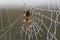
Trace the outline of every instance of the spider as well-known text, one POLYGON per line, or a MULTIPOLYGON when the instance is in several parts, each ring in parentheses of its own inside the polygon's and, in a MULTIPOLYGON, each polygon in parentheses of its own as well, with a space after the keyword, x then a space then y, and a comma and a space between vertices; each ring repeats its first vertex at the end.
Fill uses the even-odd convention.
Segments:
POLYGON ((34 10, 33 8, 30 12, 30 10, 25 10, 27 11, 23 10, 24 16, 23 25, 22 23, 21 30, 23 30, 26 24, 29 23, 29 27, 27 27, 28 31, 29 29, 32 25, 31 26, 32 22, 31 20, 32 14, 33 9, 34 10))

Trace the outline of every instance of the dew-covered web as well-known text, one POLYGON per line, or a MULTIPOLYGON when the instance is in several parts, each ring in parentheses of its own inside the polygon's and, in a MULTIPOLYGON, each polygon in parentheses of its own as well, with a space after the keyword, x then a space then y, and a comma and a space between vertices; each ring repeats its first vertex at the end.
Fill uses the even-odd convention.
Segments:
MULTIPOLYGON (((39 10, 41 11, 33 11, 32 18, 31 20, 32 22, 31 26, 28 31, 27 28, 24 28, 23 31, 19 32, 21 31, 18 31, 15 33, 19 34, 19 38, 17 39, 22 40, 45 40, 43 39, 48 40, 57 40, 56 36, 57 28, 57 24, 60 24, 60 22, 58 22, 58 17, 60 14, 59 15, 58 11, 48 10, 47 11, 43 9, 44 10, 40 9, 39 10), (44 14, 44 12, 48 12, 49 13, 50 11, 50 16, 47 14, 48 15, 44 14), (56 15, 54 15, 55 12, 56 15), (56 18, 53 17, 56 16, 56 18)), ((11 28, 15 26, 12 25, 14 25, 19 21, 22 16, 19 17, 14 23, 10 24, 9 13, 7 13, 8 17, 9 25, 7 27, 3 28, 2 19, 1 13, 0 12, 1 20, 1 26, 2 30, 1 28, 0 32, 3 32, 5 29, 5 31, 0 37, 0 39, 4 38, 4 40, 8 39, 7 38, 6 35, 7 37, 7 33, 9 30, 9 40, 11 40, 12 36, 11 38, 11 28)), ((29 25, 25 26, 27 25, 24 26, 27 27, 29 25)), ((8 11, 7 10, 7 12, 8 12, 8 11)))
MULTIPOLYGON (((25 25, 23 30, 21 31, 20 32, 20 27, 21 25, 19 24, 23 24, 20 22, 23 21, 23 15, 19 16, 12 24, 11 21, 9 14, 10 15, 8 10, 6 10, 7 14, 7 15, 8 20, 7 18, 8 22, 9 25, 5 27, 4 28, 3 20, 2 22, 3 18, 2 11, 0 11, 0 26, 1 24, 0 31, 0 40, 58 40, 57 36, 60 36, 58 35, 57 35, 57 31, 58 23, 60 26, 60 18, 59 20, 60 15, 60 11, 56 11, 55 9, 55 5, 53 0, 54 8, 54 10, 50 10, 50 6, 48 4, 48 9, 39 9, 41 8, 36 9, 31 13, 33 13, 32 16, 31 21, 32 23, 30 28, 29 29, 29 31, 27 27, 29 27, 29 25, 30 24, 25 25)), ((59 7, 59 1, 58 3, 58 9, 59 7)))

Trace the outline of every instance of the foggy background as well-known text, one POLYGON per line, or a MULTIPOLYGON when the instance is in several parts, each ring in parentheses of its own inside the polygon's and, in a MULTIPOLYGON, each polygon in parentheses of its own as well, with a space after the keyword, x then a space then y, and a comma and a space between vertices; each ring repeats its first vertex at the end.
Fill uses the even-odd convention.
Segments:
POLYGON ((55 7, 56 10, 60 9, 59 6, 60 8, 60 0, 0 0, 0 8, 22 8, 24 5, 25 2, 25 7, 32 7, 30 6, 35 7, 43 8, 44 10, 44 8, 47 9, 47 8, 54 9, 55 7))

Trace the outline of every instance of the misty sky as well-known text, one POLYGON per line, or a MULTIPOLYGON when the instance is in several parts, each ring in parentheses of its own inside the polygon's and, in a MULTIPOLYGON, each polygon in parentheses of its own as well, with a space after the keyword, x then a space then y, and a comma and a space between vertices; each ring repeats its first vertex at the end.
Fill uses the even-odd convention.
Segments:
POLYGON ((43 6, 47 6, 48 8, 48 4, 50 6, 55 6, 53 5, 57 6, 59 4, 60 6, 60 1, 58 0, 0 0, 0 8, 5 8, 14 7, 12 8, 17 7, 23 7, 24 2, 26 4, 24 5, 28 7, 33 6, 38 6, 42 7, 43 6))

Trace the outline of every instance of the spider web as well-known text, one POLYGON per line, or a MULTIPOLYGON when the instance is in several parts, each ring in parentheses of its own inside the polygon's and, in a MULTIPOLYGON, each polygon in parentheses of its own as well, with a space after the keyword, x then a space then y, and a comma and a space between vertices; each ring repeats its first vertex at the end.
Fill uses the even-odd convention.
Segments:
MULTIPOLYGON (((35 11, 33 11, 33 14, 32 14, 33 16, 32 16, 32 24, 31 24, 31 27, 29 28, 29 31, 27 30, 27 28, 24 28, 23 31, 20 32, 19 27, 20 25, 16 25, 19 24, 20 20, 22 20, 22 16, 21 16, 16 21, 11 24, 10 22, 9 13, 6 14, 8 15, 8 21, 9 21, 9 25, 7 27, 3 28, 3 23, 2 23, 2 16, 0 12, 0 16, 1 16, 1 27, 2 27, 2 29, 0 30, 0 32, 3 32, 3 34, 0 36, 0 39, 4 38, 4 40, 7 40, 8 38, 7 38, 7 34, 8 34, 9 40, 13 40, 14 37, 14 35, 11 34, 13 33, 13 34, 16 33, 16 35, 18 35, 17 38, 16 38, 17 40, 44 40, 45 39, 45 40, 57 40, 57 38, 56 38, 57 24, 60 24, 60 22, 58 22, 58 16, 60 15, 58 12, 58 11, 55 12, 55 11, 50 11, 48 10, 48 11, 45 10, 42 10, 42 9, 38 9, 42 11, 37 11, 35 10, 35 11), (17 27, 17 29, 15 28, 15 30, 17 30, 17 31, 14 31, 14 33, 12 32, 12 28, 14 28, 15 26, 17 27), (46 14, 43 13, 48 12, 49 13, 50 12, 50 14, 49 14, 50 16, 47 16, 46 14), (55 16, 54 13, 56 14, 56 18, 55 16), (55 19, 53 17, 55 17, 55 19), (5 29, 5 32, 4 32, 5 29), (49 22, 49 21, 51 21, 49 22), (13 36, 13 38, 12 37, 13 36), (45 11, 45 12, 44 12, 45 11), (47 23, 46 23, 47 22, 47 23), (19 35, 18 34, 19 34, 19 35)), ((8 12, 8 11, 7 11, 8 12)), ((26 26, 26 25, 25 25, 26 26)), ((14 30, 14 29, 13 29, 14 30)))
MULTIPOLYGON (((59 40, 57 38, 58 35, 57 35, 57 27, 58 27, 58 24, 60 25, 60 21, 59 21, 60 19, 59 19, 59 16, 60 16, 60 11, 57 11, 55 10, 55 5, 53 0, 54 10, 50 10, 50 7, 48 2, 48 9, 41 9, 39 8, 36 10, 34 10, 32 15, 32 19, 31 20, 32 20, 32 24, 31 24, 31 27, 29 28, 29 31, 27 30, 27 27, 26 27, 27 25, 25 25, 25 28, 23 29, 23 31, 20 31, 19 27, 21 26, 22 22, 23 15, 20 16, 19 18, 15 20, 12 24, 11 21, 12 19, 10 20, 10 16, 9 16, 10 14, 9 14, 9 11, 7 10, 7 17, 8 19, 7 20, 8 20, 8 26, 4 27, 3 19, 4 19, 3 16, 0 10, 0 22, 1 24, 0 23, 1 27, 0 27, 0 40, 59 40)), ((58 8, 59 8, 59 2, 58 2, 58 8)), ((48 1, 49 2, 49 1, 48 1)), ((60 9, 59 10, 60 10, 60 9)))

